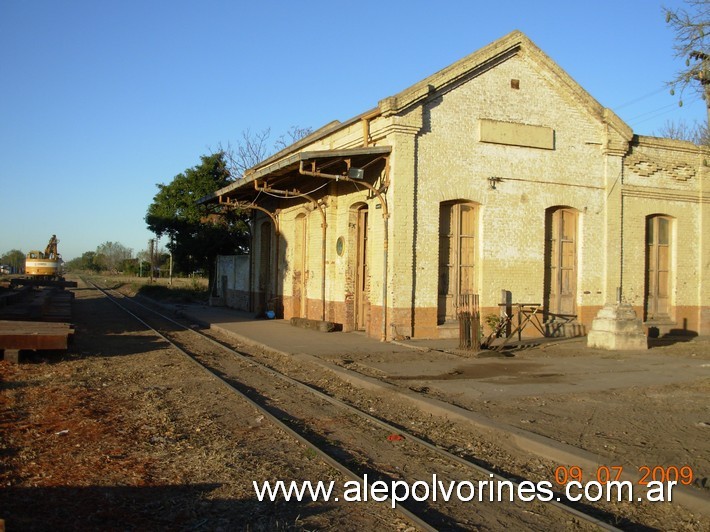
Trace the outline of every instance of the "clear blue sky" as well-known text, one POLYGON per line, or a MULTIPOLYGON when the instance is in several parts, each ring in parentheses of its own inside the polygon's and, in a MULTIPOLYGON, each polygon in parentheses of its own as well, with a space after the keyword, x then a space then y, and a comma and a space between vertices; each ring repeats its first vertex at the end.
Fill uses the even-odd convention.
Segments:
POLYGON ((417 0, 340 2, 334 1, 102 0, 0 0, 0 251, 43 249, 52 233, 60 239, 59 250, 67 261, 108 241, 119 242, 137 252, 146 248, 149 237, 143 217, 157 190, 156 183, 169 183, 176 174, 199 163, 199 156, 216 150, 217 144, 238 143, 244 130, 271 129, 273 141, 292 125, 317 128, 334 119, 345 120, 375 106, 380 101, 516 29, 520 29, 597 100, 612 109, 639 134, 657 133, 666 121, 704 121, 704 105, 697 97, 680 108, 664 86, 685 63, 673 56, 674 35, 666 25, 660 6, 681 7, 682 0, 601 0, 587 1, 473 0, 426 2, 417 0))

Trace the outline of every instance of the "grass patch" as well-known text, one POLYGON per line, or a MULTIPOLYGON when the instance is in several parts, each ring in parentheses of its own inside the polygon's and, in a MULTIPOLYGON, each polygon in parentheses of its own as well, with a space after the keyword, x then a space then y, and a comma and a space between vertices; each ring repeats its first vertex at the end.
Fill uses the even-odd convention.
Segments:
POLYGON ((163 278, 155 279, 152 284, 148 278, 140 278, 117 275, 95 275, 88 277, 98 285, 104 288, 117 290, 130 297, 137 295, 148 297, 157 300, 172 303, 207 303, 209 298, 208 285, 207 279, 197 278, 172 278, 172 285, 168 284, 168 279, 163 278))
POLYGON ((188 285, 181 285, 173 284, 172 286, 159 284, 144 284, 139 287, 136 292, 139 295, 162 301, 184 303, 207 303, 208 299, 208 288, 200 283, 194 283, 192 286, 188 285))

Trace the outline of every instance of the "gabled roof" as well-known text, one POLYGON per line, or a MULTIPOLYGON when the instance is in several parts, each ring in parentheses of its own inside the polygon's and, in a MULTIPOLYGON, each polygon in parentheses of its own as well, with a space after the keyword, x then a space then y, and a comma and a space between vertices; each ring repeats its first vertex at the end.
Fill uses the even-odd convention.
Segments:
POLYGON ((598 102, 523 33, 516 30, 415 84, 393 96, 381 100, 378 106, 381 113, 385 116, 400 113, 431 96, 447 91, 464 81, 477 76, 516 55, 522 54, 539 64, 542 72, 547 72, 554 84, 561 88, 601 121, 606 121, 628 140, 633 136, 632 129, 610 110, 605 108, 598 102))
MULTIPOLYGON (((203 203, 217 198, 221 195, 233 194, 242 187, 251 187, 255 179, 282 176, 287 168, 292 170, 294 164, 309 158, 308 152, 301 152, 303 148, 361 120, 373 120, 380 116, 386 117, 402 113, 432 97, 439 95, 489 70, 516 55, 522 55, 539 65, 541 74, 549 78, 550 82, 565 92, 601 122, 605 123, 628 143, 633 137, 633 131, 614 113, 600 104, 524 34, 516 30, 413 85, 394 95, 380 100, 377 107, 354 117, 344 122, 334 121, 270 157, 247 171, 242 179, 200 200, 203 203)), ((315 158, 329 158, 327 152, 311 152, 315 158)), ((331 156, 337 158, 342 150, 334 150, 331 156)), ((380 154, 371 152, 371 157, 380 154)))

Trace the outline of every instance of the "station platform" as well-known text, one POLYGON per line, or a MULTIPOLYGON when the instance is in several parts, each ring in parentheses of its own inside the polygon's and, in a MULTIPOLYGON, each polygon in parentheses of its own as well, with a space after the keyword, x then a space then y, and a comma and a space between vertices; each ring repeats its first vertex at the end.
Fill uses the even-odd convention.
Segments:
POLYGON ((363 332, 323 332, 292 326, 289 320, 277 319, 255 319, 253 314, 224 307, 214 307, 203 305, 179 305, 176 311, 194 320, 197 324, 221 330, 226 333, 239 337, 242 342, 249 345, 260 345, 269 349, 289 354, 305 353, 317 356, 334 356, 348 354, 387 353, 402 353, 414 350, 426 350, 455 351, 458 346, 458 339, 420 340, 409 340, 393 342, 384 342, 368 336, 363 332))
MULTIPOLYGON (((311 365, 360 389, 374 391, 387 405, 392 401, 403 401, 430 415, 465 424, 505 445, 559 464, 574 464, 590 472, 610 462, 608 458, 506 422, 488 414, 495 410, 497 404, 544 402, 546 396, 572 400, 583 394, 613 394, 617 390, 688 383, 710 377, 710 338, 705 337, 660 343, 650 350, 616 352, 587 348, 585 337, 548 343, 502 355, 496 352, 462 355, 458 350, 458 339, 418 340, 383 342, 358 332, 323 332, 291 326, 288 320, 255 319, 251 314, 226 308, 201 305, 180 305, 173 308, 177 315, 190 320, 197 326, 211 328, 231 336, 240 343, 272 351, 311 365)), ((681 485, 674 493, 674 501, 705 516, 710 516, 707 494, 681 485)))
POLYGON ((710 339, 698 338, 691 342, 680 342, 648 350, 617 352, 588 348, 585 337, 560 340, 502 354, 496 351, 462 352, 458 350, 458 339, 411 340, 383 342, 359 332, 322 332, 292 326, 288 320, 255 319, 252 314, 227 308, 202 305, 182 305, 175 308, 177 314, 187 317, 198 325, 218 330, 233 337, 242 343, 277 352, 289 356, 308 357, 314 362, 343 368, 366 369, 365 373, 381 375, 382 379, 405 385, 423 383, 442 397, 450 396, 465 397, 471 400, 493 400, 500 398, 601 391, 638 386, 662 385, 690 381, 710 372, 705 357, 694 357, 692 351, 706 352, 710 339))

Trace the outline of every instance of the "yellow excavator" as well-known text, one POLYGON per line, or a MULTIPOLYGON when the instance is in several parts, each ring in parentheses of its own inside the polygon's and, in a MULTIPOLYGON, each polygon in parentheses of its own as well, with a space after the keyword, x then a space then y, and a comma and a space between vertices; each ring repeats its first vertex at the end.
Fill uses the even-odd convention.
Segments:
POLYGON ((43 252, 38 250, 29 251, 26 256, 25 267, 25 274, 31 278, 43 280, 57 280, 61 278, 60 269, 62 260, 57 248, 58 240, 56 235, 52 235, 51 239, 43 252))

